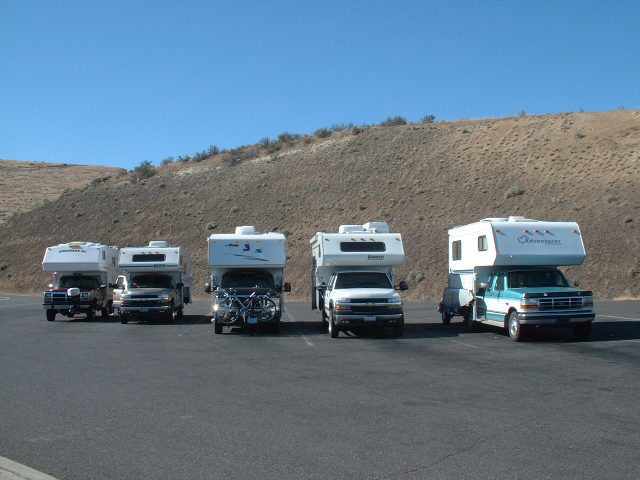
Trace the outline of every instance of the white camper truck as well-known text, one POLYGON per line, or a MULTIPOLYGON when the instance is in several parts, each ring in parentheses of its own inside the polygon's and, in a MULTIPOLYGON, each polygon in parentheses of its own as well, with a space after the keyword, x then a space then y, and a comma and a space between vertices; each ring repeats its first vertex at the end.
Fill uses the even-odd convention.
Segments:
POLYGON ((405 290, 409 287, 404 281, 395 285, 396 279, 395 267, 404 263, 405 257, 401 235, 397 233, 390 233, 387 222, 370 222, 363 225, 341 225, 337 234, 320 232, 310 239, 313 260, 311 303, 312 309, 320 309, 323 324, 332 338, 338 337, 340 330, 355 330, 366 327, 392 327, 394 336, 402 336, 404 329, 403 303, 400 294, 394 290, 405 290))
POLYGON ((115 281, 117 274, 117 266, 118 252, 117 247, 88 242, 72 242, 48 247, 45 252, 42 264, 44 272, 53 272, 53 282, 44 293, 44 305, 47 320, 54 321, 57 313, 72 317, 79 313, 86 315, 88 319, 93 319, 98 310, 105 316, 109 315, 112 307, 113 296, 111 290, 106 287, 111 282, 115 281))
POLYGON ((174 322, 182 318, 185 305, 191 302, 190 292, 192 277, 190 252, 185 248, 172 246, 166 241, 151 241, 147 247, 126 247, 120 250, 119 268, 125 273, 118 277, 116 284, 112 285, 114 289, 114 307, 122 323, 126 324, 132 318, 141 319, 154 316, 163 316, 174 322))
POLYGON ((274 333, 279 331, 280 322, 284 306, 284 292, 288 292, 292 289, 289 283, 284 282, 284 271, 286 264, 286 240, 283 234, 274 232, 258 233, 254 226, 237 226, 234 234, 212 234, 208 239, 208 261, 211 272, 211 281, 205 285, 205 292, 212 294, 212 320, 215 334, 221 334, 224 327, 255 327, 259 325, 269 327, 274 333))
POLYGON ((580 340, 588 338, 594 316, 592 292, 572 287, 557 266, 582 265, 586 256, 581 231, 575 222, 547 222, 513 216, 506 218, 487 218, 471 224, 456 227, 449 230, 449 265, 448 284, 439 307, 444 324, 449 324, 453 315, 461 315, 470 328, 477 322, 507 328, 511 338, 516 341, 522 340, 524 330, 530 326, 569 326, 580 340))

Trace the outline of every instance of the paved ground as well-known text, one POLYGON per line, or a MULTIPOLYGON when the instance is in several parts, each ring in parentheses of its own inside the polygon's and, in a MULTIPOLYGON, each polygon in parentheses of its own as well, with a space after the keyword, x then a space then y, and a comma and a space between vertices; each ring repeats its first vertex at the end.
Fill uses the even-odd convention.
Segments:
POLYGON ((39 298, 3 296, 0 301, 0 455, 63 480, 108 479, 411 479, 527 479, 640 478, 640 374, 640 302, 601 303, 590 342, 576 342, 568 331, 541 332, 525 343, 514 343, 498 329, 485 328, 470 333, 459 324, 442 326, 433 303, 408 304, 406 336, 400 340, 380 335, 331 339, 319 329, 318 315, 305 304, 288 304, 286 323, 280 335, 213 334, 206 317, 207 304, 197 302, 181 324, 118 324, 114 319, 45 321, 39 298))

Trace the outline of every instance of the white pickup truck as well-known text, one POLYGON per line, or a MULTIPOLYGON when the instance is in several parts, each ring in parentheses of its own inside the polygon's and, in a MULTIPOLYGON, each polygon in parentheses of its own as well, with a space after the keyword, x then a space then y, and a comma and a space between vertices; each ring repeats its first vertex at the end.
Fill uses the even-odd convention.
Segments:
POLYGON ((404 332, 404 316, 402 299, 397 290, 406 290, 409 286, 403 281, 396 284, 396 276, 395 267, 402 264, 405 259, 401 235, 397 233, 390 233, 387 222, 370 222, 363 225, 341 225, 337 233, 318 232, 310 241, 314 263, 312 274, 312 286, 311 299, 312 309, 320 309, 323 324, 332 338, 338 337, 340 331, 357 331, 364 328, 391 328, 394 336, 402 336, 404 332))

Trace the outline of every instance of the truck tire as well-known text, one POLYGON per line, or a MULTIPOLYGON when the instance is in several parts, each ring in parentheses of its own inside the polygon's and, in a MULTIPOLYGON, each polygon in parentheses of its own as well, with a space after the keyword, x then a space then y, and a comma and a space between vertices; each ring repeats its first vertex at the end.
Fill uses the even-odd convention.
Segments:
POLYGON ((322 325, 322 329, 326 331, 328 328, 328 318, 324 309, 324 306, 322 309, 321 307, 322 325))
POLYGON ((328 332, 330 337, 333 338, 337 338, 339 335, 339 328, 335 323, 333 310, 331 310, 329 315, 328 326, 328 332))
POLYGON ((93 307, 86 311, 86 320, 89 321, 94 321, 96 312, 93 308, 93 307))
POLYGON ((108 317, 109 315, 109 310, 110 310, 108 306, 101 309, 101 316, 104 317, 108 317))
POLYGON ((443 309, 443 310, 441 313, 442 324, 449 325, 451 322, 452 315, 448 313, 443 309))
POLYGON ((577 340, 584 341, 588 339, 591 333, 592 325, 591 321, 572 325, 571 330, 572 328, 573 333, 577 340))
POLYGON ((53 321, 55 320, 56 312, 55 310, 46 310, 46 315, 47 321, 53 321))
POLYGON ((122 313, 121 310, 118 310, 117 313, 117 317, 118 315, 121 324, 127 324, 128 322, 128 315, 122 313))
POLYGON ((402 337, 404 334, 404 319, 402 319, 398 324, 393 326, 393 336, 396 337, 402 337))
POLYGON ((507 324, 508 332, 510 337, 513 341, 518 342, 524 339, 524 329, 518 319, 518 314, 514 309, 508 316, 507 320, 507 324))
POLYGON ((468 316, 463 316, 463 321, 466 327, 470 330, 475 330, 477 324, 474 320, 472 315, 466 315, 468 316))
POLYGON ((177 320, 180 321, 182 321, 184 319, 183 306, 181 306, 178 310, 177 316, 177 320))
POLYGON ((214 320, 214 333, 217 334, 222 334, 223 328, 222 324, 220 323, 216 320, 214 320))

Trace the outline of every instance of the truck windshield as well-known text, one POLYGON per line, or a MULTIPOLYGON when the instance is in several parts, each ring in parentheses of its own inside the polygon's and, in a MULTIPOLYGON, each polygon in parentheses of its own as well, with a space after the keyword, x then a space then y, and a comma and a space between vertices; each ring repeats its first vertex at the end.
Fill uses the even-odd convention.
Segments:
POLYGON ((364 288, 392 288, 390 281, 386 274, 382 272, 344 272, 339 274, 338 275, 335 284, 335 289, 364 288))
POLYGON ((231 271, 225 273, 222 278, 221 285, 222 288, 262 288, 275 289, 275 284, 272 274, 268 272, 258 271, 231 271))
POLYGON ((569 285, 563 274, 557 270, 534 270, 530 271, 517 271, 508 273, 508 284, 509 288, 540 287, 568 287, 569 285))
POLYGON ((91 290, 98 288, 98 283, 96 279, 87 277, 62 277, 58 283, 58 288, 78 288, 82 289, 91 290))
POLYGON ((139 275, 133 276, 131 280, 131 284, 132 288, 172 288, 172 283, 170 277, 165 275, 150 275, 139 275))

